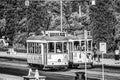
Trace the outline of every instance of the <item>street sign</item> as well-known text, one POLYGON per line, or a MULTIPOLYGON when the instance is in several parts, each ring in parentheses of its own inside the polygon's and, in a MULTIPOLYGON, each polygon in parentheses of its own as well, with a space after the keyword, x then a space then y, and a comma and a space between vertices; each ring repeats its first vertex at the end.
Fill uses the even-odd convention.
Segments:
POLYGON ((25 0, 25 6, 29 6, 29 0, 25 0))
POLYGON ((106 42, 100 42, 99 45, 99 50, 103 53, 107 53, 106 44, 106 42))

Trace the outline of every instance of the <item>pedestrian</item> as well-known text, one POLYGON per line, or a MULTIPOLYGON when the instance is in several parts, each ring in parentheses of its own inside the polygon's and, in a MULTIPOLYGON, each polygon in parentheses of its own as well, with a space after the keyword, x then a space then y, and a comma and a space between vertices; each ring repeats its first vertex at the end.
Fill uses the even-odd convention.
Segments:
POLYGON ((96 62, 97 54, 97 48, 96 45, 93 49, 93 60, 95 60, 96 62))
POLYGON ((97 59, 99 63, 100 61, 101 53, 99 49, 97 51, 97 59))
POLYGON ((119 60, 119 51, 118 46, 115 51, 115 60, 119 60))

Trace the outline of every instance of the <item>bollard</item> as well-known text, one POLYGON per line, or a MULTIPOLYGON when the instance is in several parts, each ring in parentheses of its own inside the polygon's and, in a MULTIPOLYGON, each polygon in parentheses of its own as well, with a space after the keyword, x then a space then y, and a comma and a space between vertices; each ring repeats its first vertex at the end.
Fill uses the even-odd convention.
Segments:
POLYGON ((39 72, 37 68, 35 71, 35 76, 36 80, 39 80, 39 72))
POLYGON ((76 75, 75 80, 85 80, 85 72, 77 72, 75 73, 76 75))
POLYGON ((30 67, 29 72, 27 76, 23 76, 24 80, 45 80, 46 78, 46 76, 41 76, 40 77, 39 72, 37 68, 34 73, 30 67))
POLYGON ((30 67, 28 74, 28 76, 31 76, 32 70, 30 67))

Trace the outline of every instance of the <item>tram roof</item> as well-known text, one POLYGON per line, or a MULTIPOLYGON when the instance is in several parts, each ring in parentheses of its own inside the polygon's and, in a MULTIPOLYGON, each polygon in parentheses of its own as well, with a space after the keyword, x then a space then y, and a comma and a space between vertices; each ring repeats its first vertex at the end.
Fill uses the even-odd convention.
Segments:
POLYGON ((28 40, 35 40, 48 41, 68 41, 70 39, 68 37, 60 36, 51 36, 53 37, 46 36, 42 36, 38 35, 40 36, 32 36, 27 39, 28 40))
POLYGON ((72 41, 80 40, 84 40, 84 36, 76 36, 72 35, 62 36, 51 36, 53 37, 43 35, 39 35, 37 36, 32 36, 27 39, 28 40, 40 40, 41 42, 44 41, 42 42, 47 41, 65 41, 74 40, 72 41))

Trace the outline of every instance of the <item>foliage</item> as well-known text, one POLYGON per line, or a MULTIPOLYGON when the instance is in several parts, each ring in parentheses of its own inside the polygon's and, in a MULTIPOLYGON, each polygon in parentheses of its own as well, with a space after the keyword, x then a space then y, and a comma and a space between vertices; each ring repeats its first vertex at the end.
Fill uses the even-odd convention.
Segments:
POLYGON ((99 0, 98 2, 97 0, 96 6, 92 6, 91 9, 91 15, 90 13, 92 23, 91 30, 92 28, 94 42, 98 43, 97 44, 102 41, 106 42, 108 46, 107 45, 107 49, 111 49, 115 43, 114 40, 115 42, 114 38, 115 34, 114 36, 114 27, 116 24, 116 19, 114 15, 113 16, 113 12, 108 8, 110 8, 109 6, 111 5, 111 1, 109 0, 99 0))
MULTIPOLYGON (((60 21, 61 17, 60 12, 60 2, 53 1, 49 1, 45 2, 44 1, 36 2, 30 2, 30 6, 28 7, 25 6, 24 1, 25 0, 0 0, 0 19, 5 19, 5 21, 6 25, 2 26, 2 28, 0 24, 0 37, 2 37, 4 35, 11 39, 11 43, 17 44, 15 43, 18 43, 24 45, 25 45, 25 40, 28 36, 27 37, 27 33, 34 32, 37 34, 41 34, 40 31, 43 30, 60 30, 61 26, 60 21)), ((88 9, 86 4, 82 4, 82 14, 85 16, 80 17, 79 14, 79 6, 80 2, 78 1, 63 1, 63 7, 62 5, 63 11, 62 21, 63 26, 63 30, 70 32, 77 30, 88 29, 92 31, 94 42, 98 42, 103 41, 107 42, 108 46, 108 49, 114 49, 112 48, 115 44, 116 35, 119 36, 117 32, 115 34, 115 30, 119 27, 119 19, 116 14, 116 13, 119 14, 120 10, 119 11, 120 7, 119 5, 120 1, 118 0, 95 0, 97 1, 95 6, 92 6, 91 4, 89 14, 87 13, 88 9)))

